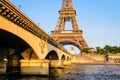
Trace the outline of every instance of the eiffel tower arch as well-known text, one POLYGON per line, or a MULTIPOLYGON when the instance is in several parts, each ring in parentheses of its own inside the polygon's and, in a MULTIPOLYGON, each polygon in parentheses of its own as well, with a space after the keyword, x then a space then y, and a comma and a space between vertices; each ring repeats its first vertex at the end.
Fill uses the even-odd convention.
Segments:
POLYGON ((60 10, 59 11, 59 16, 57 24, 54 31, 51 31, 51 37, 56 41, 62 45, 65 46, 63 45, 68 45, 68 44, 76 46, 78 49, 82 50, 84 48, 88 48, 88 46, 84 38, 83 37, 83 31, 79 29, 76 18, 76 11, 73 7, 72 2, 72 0, 62 0, 62 6, 60 10), (72 29, 73 30, 65 30, 65 25, 66 21, 69 21, 71 23, 72 29))

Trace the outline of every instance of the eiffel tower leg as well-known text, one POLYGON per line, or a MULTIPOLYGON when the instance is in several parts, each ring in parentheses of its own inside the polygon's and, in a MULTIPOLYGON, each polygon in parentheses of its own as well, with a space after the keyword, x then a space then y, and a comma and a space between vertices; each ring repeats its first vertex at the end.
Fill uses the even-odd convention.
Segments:
POLYGON ((74 18, 76 17, 72 17, 71 20, 72 26, 74 30, 79 30, 76 19, 74 18))
POLYGON ((65 24, 64 19, 63 17, 61 20, 61 24, 60 31, 63 31, 64 29, 65 24))

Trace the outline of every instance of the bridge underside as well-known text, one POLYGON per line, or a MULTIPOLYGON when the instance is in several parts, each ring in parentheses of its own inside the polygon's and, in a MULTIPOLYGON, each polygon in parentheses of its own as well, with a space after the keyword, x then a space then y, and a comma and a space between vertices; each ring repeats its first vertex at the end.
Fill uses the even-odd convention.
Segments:
POLYGON ((49 52, 45 59, 52 60, 59 60, 59 58, 56 52, 54 51, 50 51, 52 52, 49 52))
MULTIPOLYGON (((14 54, 21 58, 22 58, 25 56, 22 57, 21 54, 23 52, 27 49, 31 47, 23 40, 19 37, 11 33, 4 30, 0 29, 0 59, 2 59, 7 57, 7 58, 11 56, 13 54, 14 54)), ((28 54, 30 54, 29 52, 28 54)))
POLYGON ((0 37, 1 35, 0 42, 0 47, 12 48, 13 49, 17 50, 21 52, 30 47, 26 42, 17 36, 13 34, 6 31, 0 29, 0 37))

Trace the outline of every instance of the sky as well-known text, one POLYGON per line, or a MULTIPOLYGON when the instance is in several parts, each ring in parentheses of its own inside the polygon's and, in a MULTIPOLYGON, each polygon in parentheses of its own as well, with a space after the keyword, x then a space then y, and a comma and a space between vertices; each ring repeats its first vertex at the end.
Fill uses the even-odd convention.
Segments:
MULTIPOLYGON (((100 47, 104 47, 105 45, 116 46, 120 46, 120 0, 72 0, 74 9, 75 9, 77 14, 76 16, 77 22, 79 26, 79 29, 83 30, 83 36, 89 46, 94 48, 100 46, 100 47)), ((18 9, 20 4, 21 6, 20 10, 28 16, 32 21, 38 25, 39 23, 40 28, 46 32, 46 33, 50 34, 51 30, 52 32, 56 26, 56 24, 58 20, 59 15, 58 11, 60 10, 61 6, 62 0, 10 0, 18 9)))

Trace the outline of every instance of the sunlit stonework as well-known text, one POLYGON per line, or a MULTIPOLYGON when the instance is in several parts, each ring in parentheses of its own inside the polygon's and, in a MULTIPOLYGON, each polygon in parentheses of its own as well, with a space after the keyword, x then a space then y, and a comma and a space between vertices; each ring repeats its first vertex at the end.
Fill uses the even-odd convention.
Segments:
POLYGON ((41 40, 40 41, 39 45, 41 49, 41 53, 44 53, 45 52, 46 42, 47 41, 41 40))

